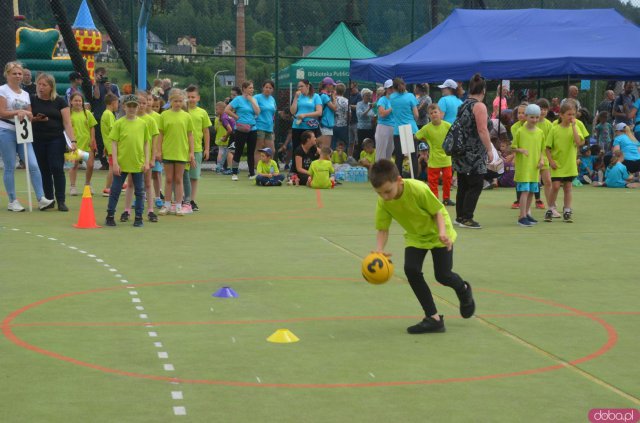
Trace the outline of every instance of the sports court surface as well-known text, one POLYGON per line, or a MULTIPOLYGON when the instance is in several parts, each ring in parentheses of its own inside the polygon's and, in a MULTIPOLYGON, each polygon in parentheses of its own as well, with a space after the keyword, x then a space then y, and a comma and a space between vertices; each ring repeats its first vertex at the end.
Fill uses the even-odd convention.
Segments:
MULTIPOLYGON (((574 224, 556 221, 529 228, 517 227, 512 188, 483 192, 476 216, 484 230, 458 229, 454 269, 473 284, 477 305, 476 318, 461 320, 454 291, 434 283, 429 255, 424 268, 447 326, 446 334, 408 335, 404 329, 422 318, 420 308, 403 276, 403 234, 395 223, 387 249, 393 253, 396 272, 389 284, 369 286, 360 276, 360 261, 375 245, 373 218, 376 195, 367 184, 348 183, 334 190, 320 192, 302 187, 255 188, 242 173, 239 183, 207 172, 200 184, 199 212, 185 217, 166 216, 139 229, 119 222, 117 227, 88 230, 74 229, 81 197, 68 197, 69 212, 0 213, 1 324, 0 351, 0 422, 9 422, 586 422, 592 408, 640 408, 640 388, 637 358, 640 320, 637 242, 640 232, 637 216, 640 192, 625 189, 575 188, 574 224), (287 345, 267 342, 265 338, 285 327, 301 340, 287 345), (226 285, 238 293, 238 298, 218 298, 211 295, 226 285)), ((103 223, 107 198, 93 197, 98 225, 103 223)), ((25 201, 24 171, 17 171, 19 198, 25 201)), ((104 172, 95 172, 94 187, 103 187, 104 172)))

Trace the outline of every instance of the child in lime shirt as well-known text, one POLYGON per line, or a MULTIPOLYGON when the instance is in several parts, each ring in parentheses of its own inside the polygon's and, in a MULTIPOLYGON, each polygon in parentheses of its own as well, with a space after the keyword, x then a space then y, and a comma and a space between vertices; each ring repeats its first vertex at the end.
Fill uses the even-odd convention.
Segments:
POLYGON ((185 201, 189 201, 189 205, 193 211, 199 211, 199 208, 195 200, 197 196, 198 184, 200 178, 202 162, 209 159, 210 141, 210 128, 212 124, 207 112, 202 108, 198 107, 200 97, 198 87, 193 84, 186 88, 188 104, 188 112, 192 117, 194 125, 194 130, 193 134, 194 140, 194 146, 195 166, 192 166, 185 178, 190 181, 190 193, 185 191, 185 201))
POLYGON ((443 191, 443 204, 446 206, 455 206, 455 202, 450 199, 451 186, 453 177, 451 157, 444 152, 442 145, 451 125, 450 123, 442 119, 443 114, 438 105, 434 103, 428 106, 428 111, 431 122, 421 128, 415 135, 416 139, 426 141, 429 147, 429 152, 427 176, 428 184, 435 196, 438 197, 438 186, 440 177, 442 177, 443 191))
POLYGON ((375 164, 375 154, 374 141, 370 138, 365 138, 362 145, 363 149, 360 153, 359 162, 360 165, 366 167, 368 170, 374 162, 375 164))
POLYGON ((159 128, 160 132, 157 145, 157 155, 162 159, 165 170, 165 202, 158 214, 165 215, 172 211, 175 204, 175 216, 183 216, 182 203, 184 197, 183 182, 184 170, 187 163, 195 166, 193 127, 193 121, 188 113, 183 110, 185 95, 182 90, 172 89, 170 96, 170 108, 161 114, 160 124, 159 128), (175 203, 171 204, 172 194, 175 194, 175 203))
POLYGON ((342 165, 346 163, 348 159, 347 155, 345 151, 345 144, 343 141, 339 141, 336 146, 336 150, 332 152, 331 159, 332 164, 335 165, 342 165))
POLYGON ((552 188, 547 211, 544 218, 545 222, 551 222, 556 205, 556 200, 561 186, 564 192, 564 204, 562 216, 565 223, 572 223, 572 181, 578 175, 577 162, 577 148, 584 144, 585 138, 589 135, 584 126, 580 127, 579 122, 576 118, 576 109, 574 100, 568 100, 560 107, 559 124, 553 126, 549 133, 546 143, 546 152, 551 170, 552 188))
POLYGON ((273 150, 268 147, 258 150, 260 154, 260 158, 257 165, 256 185, 263 186, 281 186, 284 179, 284 175, 280 174, 277 162, 272 159, 273 155, 273 150))
POLYGON ((541 112, 540 107, 534 104, 531 104, 526 107, 525 113, 526 117, 526 122, 522 128, 516 132, 512 144, 512 150, 516 153, 515 164, 515 175, 516 189, 520 194, 519 202, 520 212, 517 223, 521 226, 526 227, 530 227, 538 222, 531 216, 531 208, 533 201, 535 192, 539 192, 539 188, 540 170, 544 164, 543 158, 543 152, 545 149, 545 138, 543 130, 537 127, 541 112))
POLYGON ((323 147, 320 151, 320 158, 312 162, 309 171, 310 178, 307 180, 307 184, 312 188, 319 189, 324 189, 333 188, 335 184, 335 179, 334 175, 335 171, 330 160, 331 150, 329 147, 323 147))
MULTIPOLYGON (((90 185, 92 177, 95 157, 95 152, 97 149, 95 135, 95 127, 98 123, 92 113, 84 108, 84 100, 82 94, 76 92, 70 96, 71 115, 71 121, 76 139, 78 149, 89 153, 89 157, 86 164, 85 185, 90 185)), ((78 195, 78 191, 76 187, 77 172, 79 165, 77 161, 72 169, 70 169, 69 174, 71 187, 70 188, 69 194, 73 196, 78 195)))
MULTIPOLYGON (((159 208, 163 206, 161 189, 162 179, 163 165, 160 159, 157 158, 157 136, 153 141, 151 148, 151 152, 154 165, 152 168, 152 179, 155 196, 155 206, 159 208)), ((153 117, 158 128, 160 125, 160 112, 162 105, 162 98, 150 94, 148 101, 146 113, 153 117)))
POLYGON ((106 110, 103 113, 101 118, 100 127, 102 139, 106 141, 104 144, 104 154, 106 154, 109 165, 109 170, 106 179, 106 185, 102 192, 103 197, 108 197, 110 192, 110 187, 113 180, 113 175, 111 167, 112 163, 111 150, 111 144, 108 140, 108 136, 116 120, 115 115, 119 107, 118 97, 112 93, 108 93, 105 97, 106 110))
POLYGON ((138 109, 138 98, 134 95, 127 95, 123 99, 126 114, 124 118, 117 120, 110 133, 108 139, 112 143, 113 181, 110 192, 107 215, 105 222, 106 226, 116 226, 114 217, 122 186, 126 180, 128 175, 131 174, 135 188, 136 204, 134 227, 143 227, 142 215, 144 207, 144 172, 149 169, 151 136, 146 122, 140 118, 136 116, 138 109))
MULTIPOLYGON (((538 122, 537 127, 543 131, 546 141, 546 138, 553 125, 546 117, 550 108, 550 104, 548 100, 544 98, 540 98, 536 103, 541 108, 541 116, 538 122)), ((540 175, 543 186, 543 189, 546 202, 549 203, 549 197, 551 190, 552 181, 548 161, 545 150, 542 155, 543 157, 543 166, 540 170, 540 175)), ((545 204, 541 201, 539 197, 536 197, 536 208, 541 209, 545 209, 545 204)))
POLYGON ((370 172, 370 182, 378 195, 375 224, 377 231, 376 251, 387 256, 392 255, 384 251, 389 235, 389 228, 394 218, 405 230, 405 274, 414 293, 425 313, 425 318, 417 324, 407 328, 408 333, 413 334, 445 332, 444 317, 438 314, 431 292, 422 272, 423 263, 427 253, 432 252, 435 278, 439 282, 454 289, 460 301, 460 312, 463 318, 469 318, 475 313, 475 305, 470 284, 452 271, 453 255, 453 245, 457 236, 446 208, 438 200, 426 184, 420 181, 402 178, 393 162, 383 159, 373 165, 370 172))

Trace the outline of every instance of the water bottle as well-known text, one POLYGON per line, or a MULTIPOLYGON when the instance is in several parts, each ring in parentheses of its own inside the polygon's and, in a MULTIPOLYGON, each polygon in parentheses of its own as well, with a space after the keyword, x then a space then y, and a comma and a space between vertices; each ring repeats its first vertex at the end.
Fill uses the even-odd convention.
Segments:
POLYGON ((275 169, 274 166, 271 166, 270 169, 270 174, 274 174, 275 173, 275 169))

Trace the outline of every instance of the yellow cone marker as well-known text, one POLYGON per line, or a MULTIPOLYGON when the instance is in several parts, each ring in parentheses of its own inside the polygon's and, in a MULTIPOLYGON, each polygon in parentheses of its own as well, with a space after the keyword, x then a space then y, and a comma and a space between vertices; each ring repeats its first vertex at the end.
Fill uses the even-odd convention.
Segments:
POLYGON ((299 338, 292 333, 292 332, 287 329, 279 329, 266 339, 267 341, 275 343, 289 343, 298 342, 299 338))

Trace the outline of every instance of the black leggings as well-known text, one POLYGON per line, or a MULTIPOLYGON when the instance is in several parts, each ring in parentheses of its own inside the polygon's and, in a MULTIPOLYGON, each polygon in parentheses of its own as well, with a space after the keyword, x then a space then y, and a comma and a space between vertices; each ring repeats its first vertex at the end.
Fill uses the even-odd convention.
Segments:
POLYGON ((60 203, 65 203, 65 197, 66 179, 64 169, 64 154, 66 151, 66 142, 62 134, 60 137, 45 141, 37 141, 33 143, 34 152, 41 172, 44 194, 46 198, 55 199, 60 203), (54 195, 54 187, 55 189, 55 198, 54 195))
POLYGON ((410 285, 414 293, 421 305, 427 317, 437 314, 437 309, 434 303, 433 297, 429 287, 424 277, 422 270, 424 260, 428 251, 431 251, 433 260, 434 274, 435 278, 438 282, 455 290, 457 294, 462 294, 465 290, 465 285, 463 279, 457 274, 452 271, 453 259, 453 250, 448 251, 446 247, 436 248, 430 250, 411 247, 405 248, 405 259, 404 270, 410 285))
POLYGON ((458 187, 456 195, 456 215, 460 222, 467 219, 473 219, 476 206, 483 189, 484 174, 464 174, 458 173, 458 187))
POLYGON ((234 152, 232 168, 233 174, 238 174, 238 166, 244 150, 245 142, 247 145, 247 156, 249 175, 253 176, 255 173, 255 159, 254 157, 257 139, 257 131, 254 130, 247 133, 236 131, 234 133, 235 152, 234 152))

